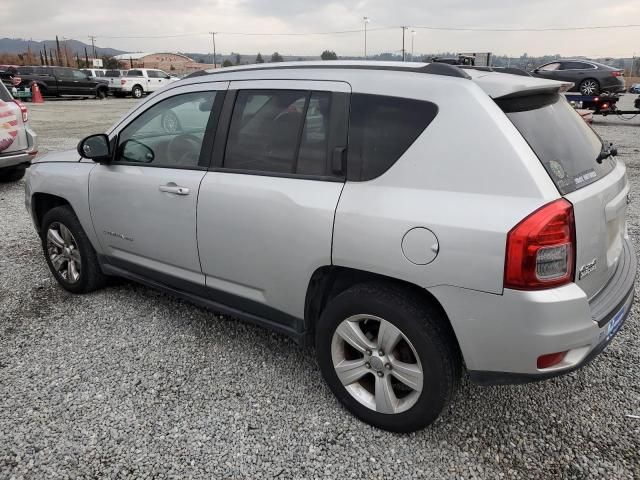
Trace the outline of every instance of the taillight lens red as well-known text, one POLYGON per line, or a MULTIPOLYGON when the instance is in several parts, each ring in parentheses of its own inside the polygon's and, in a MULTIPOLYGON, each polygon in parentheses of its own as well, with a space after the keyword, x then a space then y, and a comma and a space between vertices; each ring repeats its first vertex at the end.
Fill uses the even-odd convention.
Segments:
POLYGON ((563 352, 559 352, 540 356, 537 360, 537 368, 540 369, 549 368, 559 364, 563 361, 568 351, 563 352))
POLYGON ((122 79, 120 81, 121 85, 125 85, 126 84, 126 80, 122 79))
POLYGON ((535 290, 556 287, 573 281, 575 265, 575 224, 572 204, 563 198, 542 207, 524 219, 510 231, 507 237, 504 284, 505 288, 524 290, 535 290))
POLYGON ((14 100, 15 103, 19 106, 20 110, 21 110, 23 123, 26 123, 28 120, 28 112, 27 108, 22 102, 18 100, 14 100))
POLYGON ((618 71, 613 71, 611 72, 612 76, 617 77, 622 76, 623 74, 622 72, 618 71))

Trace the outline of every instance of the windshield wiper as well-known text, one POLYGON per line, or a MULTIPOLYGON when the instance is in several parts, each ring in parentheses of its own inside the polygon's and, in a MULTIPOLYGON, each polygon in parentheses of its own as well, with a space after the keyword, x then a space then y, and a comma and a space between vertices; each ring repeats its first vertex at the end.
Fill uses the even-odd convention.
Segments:
POLYGON ((608 148, 603 142, 602 146, 601 151, 597 157, 596 160, 597 163, 601 164, 603 160, 609 157, 610 156, 617 156, 618 151, 616 150, 618 149, 613 147, 613 143, 609 143, 608 148))

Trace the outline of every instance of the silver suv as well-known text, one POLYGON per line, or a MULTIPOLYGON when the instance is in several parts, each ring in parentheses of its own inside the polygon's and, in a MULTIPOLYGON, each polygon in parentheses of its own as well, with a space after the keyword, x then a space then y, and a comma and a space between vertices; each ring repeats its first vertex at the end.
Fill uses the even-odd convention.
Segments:
POLYGON ((453 395, 463 364, 472 380, 484 384, 528 382, 570 372, 590 362, 613 338, 630 312, 637 263, 627 235, 625 217, 629 188, 625 167, 560 94, 571 84, 437 64, 326 62, 243 67, 203 73, 175 83, 140 103, 106 134, 88 136, 72 151, 45 156, 29 170, 25 201, 42 241, 46 261, 58 282, 70 292, 85 293, 103 286, 108 275, 121 276, 177 295, 195 303, 276 330, 315 347, 322 375, 339 400, 359 418, 383 429, 407 432, 432 423, 453 395))

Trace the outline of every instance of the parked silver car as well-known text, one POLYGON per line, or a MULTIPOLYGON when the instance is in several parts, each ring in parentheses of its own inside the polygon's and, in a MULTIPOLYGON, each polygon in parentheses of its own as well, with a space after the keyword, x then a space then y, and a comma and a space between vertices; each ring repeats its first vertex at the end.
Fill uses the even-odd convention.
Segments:
POLYGON ((26 185, 26 204, 41 238, 46 260, 57 281, 70 292, 85 293, 103 286, 107 275, 121 276, 174 294, 203 306, 283 332, 303 344, 314 344, 323 377, 341 402, 359 418, 384 429, 407 432, 432 423, 453 395, 463 364, 472 380, 483 384, 512 383, 548 378, 575 370, 593 359, 617 334, 632 307, 636 260, 627 235, 625 217, 629 187, 625 168, 560 94, 571 84, 437 64, 356 62, 323 62, 229 68, 182 79, 140 103, 107 133, 85 138, 76 150, 49 155, 33 164, 26 185))
POLYGON ((0 182, 11 182, 19 180, 25 175, 25 170, 37 153, 36 133, 30 128, 28 121, 28 111, 26 106, 21 102, 14 100, 4 84, 0 83, 0 182))

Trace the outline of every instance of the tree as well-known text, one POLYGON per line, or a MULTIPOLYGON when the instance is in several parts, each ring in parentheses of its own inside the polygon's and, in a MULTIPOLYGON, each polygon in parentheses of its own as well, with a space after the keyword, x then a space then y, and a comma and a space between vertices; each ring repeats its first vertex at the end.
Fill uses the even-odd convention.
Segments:
POLYGON ((322 60, 336 60, 338 59, 337 54, 333 51, 326 50, 322 52, 321 57, 322 60))
POLYGON ((228 67, 233 66, 233 64, 229 59, 225 59, 223 63, 222 62, 222 67, 228 67))
POLYGON ((261 64, 259 63, 264 63, 264 60, 260 53, 258 53, 256 59, 255 58, 255 63, 261 64))
POLYGON ((122 68, 120 62, 114 58, 112 57, 103 56, 102 58, 103 62, 103 68, 109 70, 117 70, 121 68, 122 68))
POLYGON ((271 62, 283 62, 284 60, 282 56, 277 52, 274 52, 271 57, 271 62))

